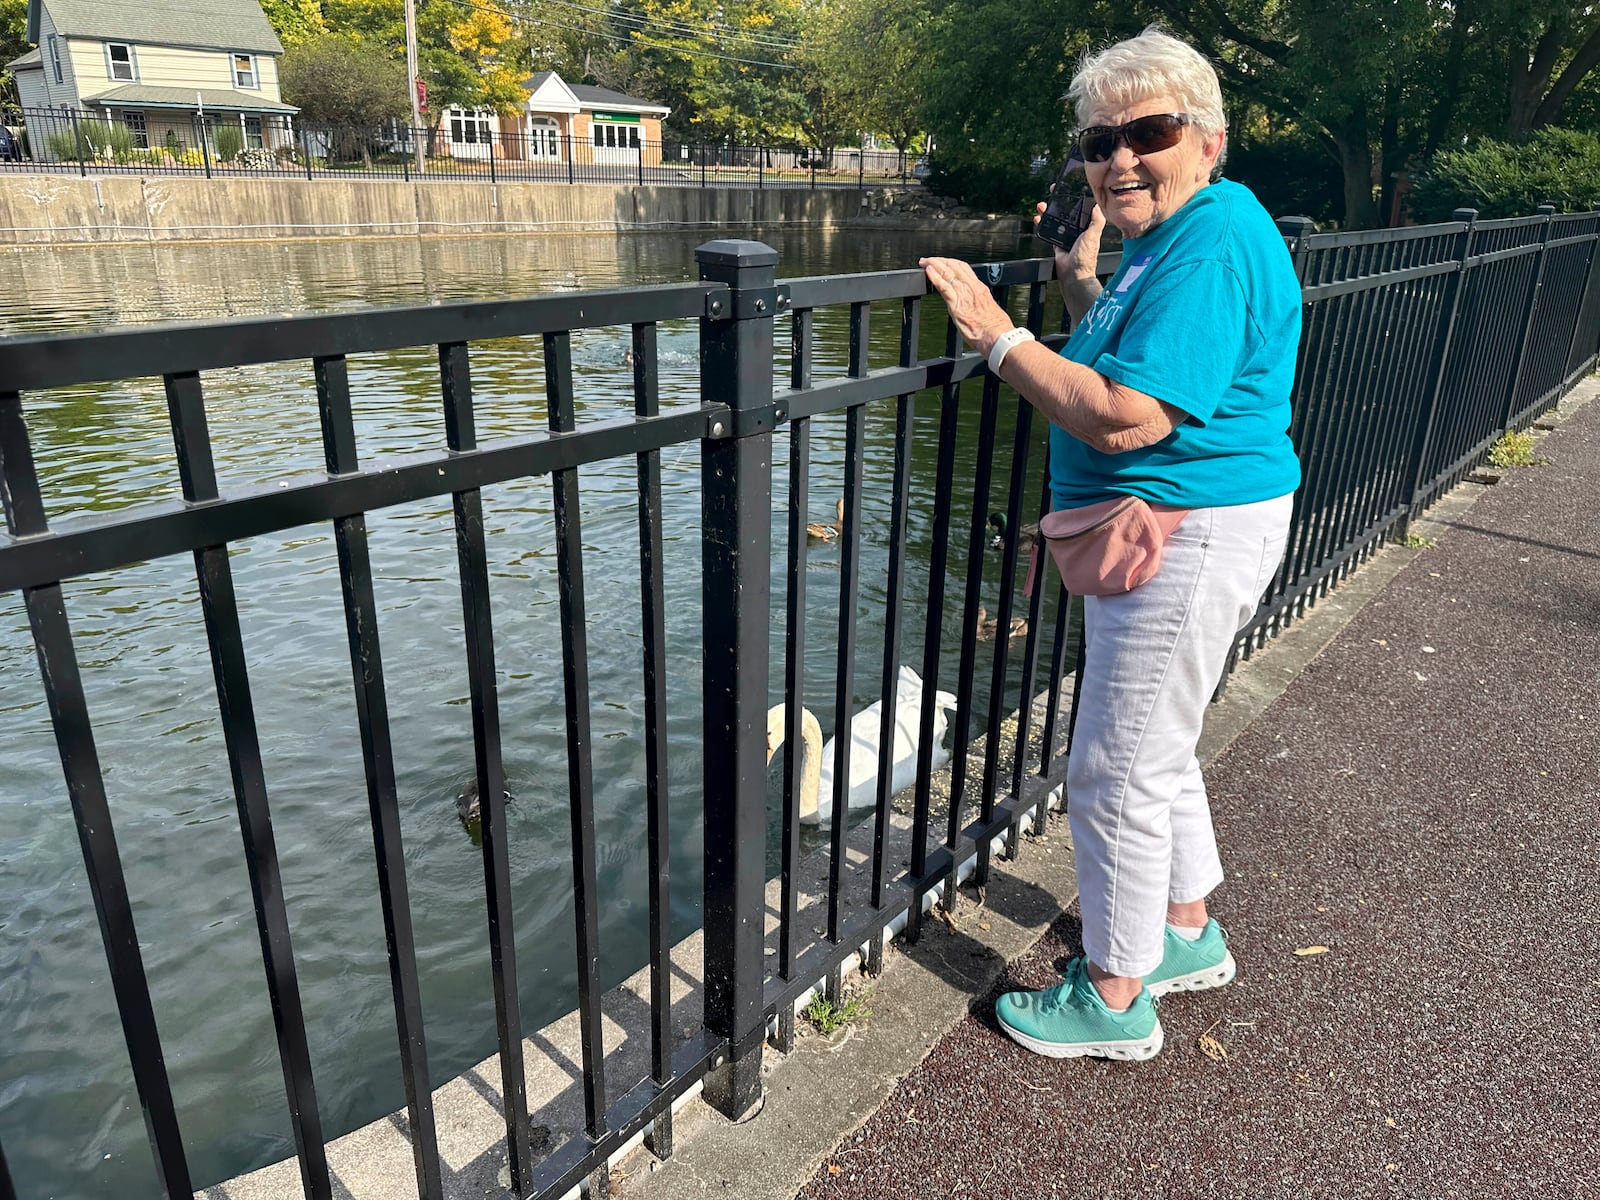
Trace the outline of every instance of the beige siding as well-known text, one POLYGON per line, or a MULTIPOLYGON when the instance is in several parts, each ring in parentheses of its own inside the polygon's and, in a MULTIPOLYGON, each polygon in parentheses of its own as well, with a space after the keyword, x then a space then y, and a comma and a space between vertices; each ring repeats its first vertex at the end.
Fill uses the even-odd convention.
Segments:
MULTIPOLYGON (((261 87, 255 89, 234 89, 231 54, 227 51, 187 49, 167 46, 135 45, 134 50, 138 84, 149 86, 213 90, 235 90, 273 102, 280 101, 276 65, 273 56, 255 55, 261 87)), ((123 84, 109 78, 103 41, 75 40, 72 45, 73 60, 83 85, 83 94, 92 96, 123 84)))
MULTIPOLYGON (((72 70, 77 83, 77 95, 81 99, 115 87, 124 86, 130 81, 110 79, 104 42, 75 38, 69 42, 72 70)), ((140 47, 133 50, 136 82, 143 66, 143 55, 140 47)))

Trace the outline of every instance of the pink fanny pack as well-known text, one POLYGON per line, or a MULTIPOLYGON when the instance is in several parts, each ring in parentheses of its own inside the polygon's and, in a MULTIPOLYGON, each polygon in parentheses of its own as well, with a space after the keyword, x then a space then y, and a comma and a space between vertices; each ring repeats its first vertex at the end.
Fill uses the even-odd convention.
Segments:
MULTIPOLYGON (((1067 591, 1077 595, 1105 596, 1128 592, 1149 581, 1160 569, 1165 541, 1192 510, 1151 504, 1136 496, 1121 496, 1103 502, 1050 512, 1041 519, 1039 534, 1055 562, 1067 591)), ((1030 593, 1034 572, 1031 567, 1026 590, 1030 593)))

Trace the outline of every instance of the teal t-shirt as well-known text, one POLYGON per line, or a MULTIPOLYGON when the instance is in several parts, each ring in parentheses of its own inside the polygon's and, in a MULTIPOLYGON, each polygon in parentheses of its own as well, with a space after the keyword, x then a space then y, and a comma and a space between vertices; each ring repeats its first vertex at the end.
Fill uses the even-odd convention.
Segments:
POLYGON ((1056 426, 1050 428, 1051 482, 1055 508, 1079 507, 1120 493, 1186 508, 1254 503, 1291 493, 1300 485, 1300 464, 1288 435, 1290 403, 1301 325, 1301 293, 1288 251, 1270 216, 1247 189, 1226 179, 1202 188, 1189 202, 1143 237, 1124 239, 1122 263, 1060 353, 1068 359, 1184 411, 1189 417, 1155 445, 1116 454, 1099 452, 1056 426))

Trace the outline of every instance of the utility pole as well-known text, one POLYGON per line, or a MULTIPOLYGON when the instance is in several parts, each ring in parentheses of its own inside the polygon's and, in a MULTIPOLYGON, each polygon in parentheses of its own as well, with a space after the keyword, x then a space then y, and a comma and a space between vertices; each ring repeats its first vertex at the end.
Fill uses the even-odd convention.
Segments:
POLYGON ((416 170, 420 176, 425 170, 422 141, 423 129, 417 44, 415 0, 405 0, 404 13, 405 22, 407 73, 412 121, 412 139, 416 170))

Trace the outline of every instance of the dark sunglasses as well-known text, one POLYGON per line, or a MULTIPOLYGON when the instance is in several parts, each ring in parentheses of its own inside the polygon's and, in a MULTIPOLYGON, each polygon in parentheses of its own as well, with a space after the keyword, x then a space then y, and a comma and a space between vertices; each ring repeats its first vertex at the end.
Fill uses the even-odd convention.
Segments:
POLYGON ((1134 154, 1144 156, 1168 149, 1178 144, 1183 135, 1183 127, 1191 123, 1191 117, 1185 113, 1147 115, 1116 126, 1095 126, 1080 130, 1076 136, 1080 152, 1086 162, 1098 163, 1110 160, 1119 141, 1125 142, 1134 154))

